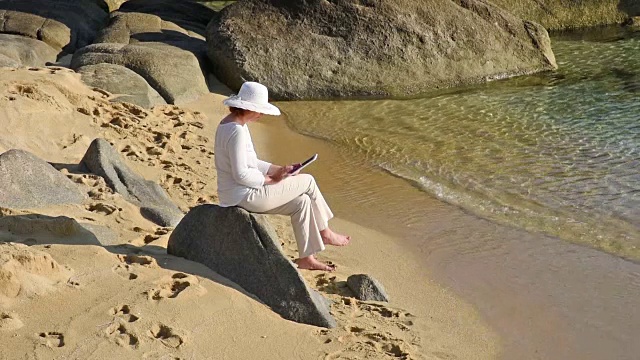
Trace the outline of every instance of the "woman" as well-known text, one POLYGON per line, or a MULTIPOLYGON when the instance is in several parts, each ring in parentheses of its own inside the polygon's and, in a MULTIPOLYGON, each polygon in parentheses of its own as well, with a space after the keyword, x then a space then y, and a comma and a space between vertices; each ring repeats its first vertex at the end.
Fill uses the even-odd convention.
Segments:
POLYGON ((218 189, 220 205, 224 207, 239 206, 251 212, 287 215, 291 216, 291 221, 298 247, 299 257, 295 262, 302 269, 333 271, 336 267, 318 261, 313 255, 324 249, 324 245, 344 246, 349 243, 351 237, 332 232, 327 223, 334 216, 330 210, 311 175, 294 172, 294 166, 278 166, 258 159, 246 124, 258 120, 263 114, 280 115, 279 109, 268 102, 268 91, 266 87, 256 82, 245 82, 237 95, 232 96, 225 100, 224 104, 230 107, 230 113, 220 123, 217 129, 215 139, 215 160, 218 176, 218 189))

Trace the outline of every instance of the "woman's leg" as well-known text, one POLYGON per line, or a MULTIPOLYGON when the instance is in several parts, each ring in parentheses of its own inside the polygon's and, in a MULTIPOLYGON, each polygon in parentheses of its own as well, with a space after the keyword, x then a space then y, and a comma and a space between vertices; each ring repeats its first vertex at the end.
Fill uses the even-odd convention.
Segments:
POLYGON ((317 186, 313 177, 307 173, 295 176, 289 177, 276 184, 264 186, 252 193, 238 205, 250 211, 263 213, 289 215, 291 220, 298 247, 300 259, 299 266, 305 268, 327 267, 313 258, 313 254, 323 250, 325 243, 335 245, 335 241, 326 241, 333 238, 327 234, 338 235, 329 230, 328 221, 333 215, 317 186))

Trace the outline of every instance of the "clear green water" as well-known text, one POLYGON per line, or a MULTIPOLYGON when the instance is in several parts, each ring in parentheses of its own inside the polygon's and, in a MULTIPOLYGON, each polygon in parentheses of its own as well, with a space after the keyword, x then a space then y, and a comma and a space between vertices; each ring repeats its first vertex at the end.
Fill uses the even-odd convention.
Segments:
POLYGON ((369 101, 297 102, 281 104, 293 128, 302 133, 326 139, 336 144, 343 152, 353 154, 353 162, 364 161, 405 179, 432 195, 483 217, 533 231, 555 235, 570 241, 585 243, 618 255, 640 258, 640 32, 618 29, 609 29, 595 33, 553 36, 553 45, 560 69, 555 72, 491 83, 484 85, 431 94, 415 99, 369 101))

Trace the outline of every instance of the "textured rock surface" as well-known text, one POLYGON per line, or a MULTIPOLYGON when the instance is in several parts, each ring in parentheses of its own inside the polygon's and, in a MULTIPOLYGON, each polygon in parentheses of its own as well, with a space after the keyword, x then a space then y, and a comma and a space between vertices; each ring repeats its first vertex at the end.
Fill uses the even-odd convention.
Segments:
POLYGON ((640 15, 640 1, 636 0, 492 0, 493 3, 524 19, 537 22, 549 29, 553 30, 586 27, 622 23, 631 17, 640 15))
POLYGON ((23 66, 30 67, 44 67, 48 62, 55 63, 57 58, 58 51, 41 41, 30 38, 17 35, 7 34, 0 34, 0 66, 15 67, 23 66))
POLYGON ((120 194, 129 201, 141 207, 141 215, 162 226, 176 226, 183 216, 182 212, 168 197, 163 189, 154 182, 146 180, 131 170, 123 161, 119 153, 105 139, 96 139, 91 144, 81 162, 89 171, 103 177, 108 185, 116 192, 120 194))
POLYGON ((418 1, 364 0, 317 1, 313 0, 246 0, 228 6, 212 19, 207 29, 208 51, 216 77, 236 91, 244 80, 258 81, 268 86, 273 97, 279 99, 295 99, 403 95, 417 94, 427 90, 552 69, 556 67, 547 32, 540 25, 522 20, 491 4, 480 0, 463 0, 447 1, 425 0, 418 1))
POLYGON ((388 302, 389 298, 382 284, 370 276, 365 274, 356 274, 348 277, 347 281, 347 285, 354 293, 357 299, 365 301, 381 301, 388 302))
POLYGON ((160 94, 156 91, 139 75, 125 67, 118 65, 103 63, 101 64, 84 66, 75 70, 81 74, 81 80, 90 86, 103 89, 113 94, 120 94, 114 98, 110 101, 125 102, 129 102, 147 108, 166 103, 160 94))
POLYGON ((68 53, 73 53, 75 50, 91 43, 96 36, 98 31, 105 25, 108 19, 108 11, 107 6, 102 0, 1 0, 0 5, 0 33, 16 34, 43 41, 58 51, 63 50, 68 53))
POLYGON ((0 155, 0 207, 15 208, 37 208, 61 204, 81 203, 86 197, 74 183, 48 163, 25 151, 19 150, 10 150, 0 155))
POLYGON ((264 222, 264 218, 249 213, 237 207, 225 208, 214 205, 202 205, 192 209, 174 230, 168 242, 168 253, 201 263, 233 281, 250 293, 254 295, 283 317, 294 321, 324 327, 336 327, 335 321, 330 314, 326 301, 320 294, 308 287, 292 263, 284 257, 277 245, 278 239, 264 222))
POLYGON ((180 104, 191 101, 208 92, 207 86, 197 58, 193 53, 163 43, 150 42, 146 43, 129 44, 103 43, 90 45, 81 49, 74 54, 71 65, 74 70, 84 66, 108 63, 123 66, 133 71, 144 78, 164 99, 167 103, 180 104))

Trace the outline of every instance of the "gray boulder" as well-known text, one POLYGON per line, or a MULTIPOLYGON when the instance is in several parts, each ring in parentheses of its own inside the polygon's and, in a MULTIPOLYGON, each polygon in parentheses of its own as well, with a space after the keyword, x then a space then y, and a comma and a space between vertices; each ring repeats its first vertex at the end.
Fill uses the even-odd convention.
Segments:
POLYGON ((74 183, 48 163, 28 152, 20 150, 10 150, 0 155, 0 207, 19 209, 39 208, 53 205, 81 203, 86 197, 74 183))
POLYGON ((322 295, 309 288, 291 262, 284 257, 277 245, 278 239, 265 222, 263 217, 251 214, 238 207, 224 208, 214 205, 202 205, 194 208, 189 212, 171 234, 167 249, 168 253, 201 263, 234 282, 269 306, 283 317, 296 322, 331 328, 337 326, 329 311, 328 304, 322 295))
POLYGON ((388 302, 389 298, 382 284, 370 276, 365 274, 356 274, 348 277, 347 281, 347 285, 354 293, 356 298, 363 301, 379 301, 388 302))
POLYGON ((106 183, 116 192, 120 194, 126 199, 140 207, 143 216, 161 226, 173 227, 179 223, 184 214, 169 198, 162 188, 154 182, 146 180, 131 170, 123 161, 119 153, 105 139, 95 139, 89 147, 80 164, 91 172, 104 178, 106 183))
POLYGON ((75 53, 70 66, 75 70, 84 66, 105 63, 123 66, 133 71, 145 79, 151 87, 155 89, 164 99, 167 103, 180 104, 194 100, 209 91, 197 58, 192 52, 180 49, 163 43, 150 42, 133 44, 100 43, 87 46, 79 50, 75 53))
POLYGON ((111 101, 120 102, 127 102, 135 104, 145 108, 151 108, 157 105, 166 104, 162 96, 149 85, 146 80, 139 75, 125 67, 118 65, 103 63, 102 64, 82 66, 75 71, 81 74, 81 80, 90 86, 100 88, 118 96, 111 99, 111 101))
POLYGON ((108 19, 108 8, 102 0, 1 0, 0 5, 0 33, 15 34, 43 41, 58 51, 64 51, 71 54, 77 49, 91 43, 96 36, 98 31, 105 25, 108 19))
POLYGON ((55 63, 57 58, 58 51, 41 41, 30 38, 17 35, 7 34, 0 34, 0 66, 13 67, 43 67, 48 63, 55 63))
POLYGON ((547 32, 541 25, 518 18, 484 0, 347 0, 331 1, 309 0, 248 0, 237 2, 225 8, 214 17, 207 28, 208 55, 213 65, 214 74, 231 89, 237 90, 244 80, 258 81, 266 85, 275 99, 304 99, 375 96, 399 96, 414 95, 433 89, 460 85, 554 69, 556 65, 547 32))

